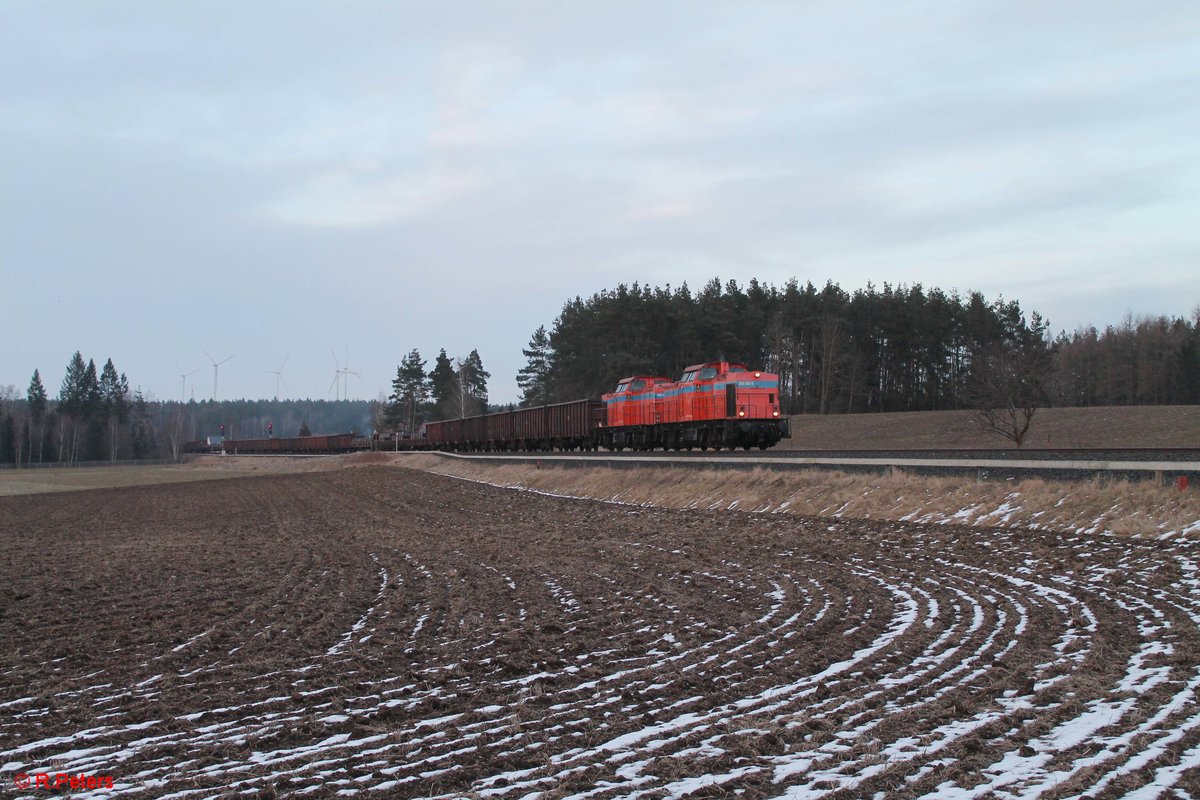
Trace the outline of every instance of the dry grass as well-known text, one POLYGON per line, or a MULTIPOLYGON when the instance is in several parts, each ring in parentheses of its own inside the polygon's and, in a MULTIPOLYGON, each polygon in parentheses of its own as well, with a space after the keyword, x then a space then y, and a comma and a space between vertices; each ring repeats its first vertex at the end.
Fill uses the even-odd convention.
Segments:
POLYGON ((968 477, 927 477, 894 470, 887 474, 856 474, 816 470, 701 470, 671 467, 556 467, 521 464, 485 464, 429 454, 413 454, 395 459, 398 464, 496 485, 590 499, 667 508, 733 509, 750 512, 957 524, 985 527, 1025 527, 1137 536, 1159 536, 1174 533, 1200 534, 1200 492, 1180 492, 1172 485, 1123 480, 1049 481, 1039 478, 1004 481, 983 481, 968 477))
POLYGON ((186 464, 158 466, 126 466, 8 470, 0 471, 0 496, 22 495, 178 483, 261 474, 275 474, 283 472, 304 472, 339 468, 347 463, 353 463, 353 457, 341 456, 314 458, 211 456, 196 456, 186 464))
MULTIPOLYGON (((792 438, 777 445, 777 449, 954 449, 1002 448, 1012 447, 1012 443, 998 435, 982 432, 969 411, 941 411, 838 415, 797 415, 790 418, 792 438)), ((1029 448, 1117 448, 1200 447, 1200 406, 1144 406, 1136 407, 1053 408, 1038 410, 1023 447, 1029 448)))
POLYGON ((94 489, 187 482, 218 477, 229 477, 232 473, 223 470, 219 473, 203 470, 191 470, 179 467, 151 466, 132 467, 59 468, 51 469, 7 470, 0 473, 0 496, 7 496, 76 491, 94 489))

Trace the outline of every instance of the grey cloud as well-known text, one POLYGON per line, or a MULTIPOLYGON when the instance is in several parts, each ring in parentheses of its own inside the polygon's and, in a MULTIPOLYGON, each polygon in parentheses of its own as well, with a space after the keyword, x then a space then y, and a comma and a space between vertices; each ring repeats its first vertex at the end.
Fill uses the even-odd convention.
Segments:
POLYGON ((284 352, 294 352, 287 380, 297 393, 324 396, 329 345, 347 346, 368 379, 365 396, 385 388, 403 352, 480 349, 499 399, 513 399, 521 345, 572 296, 635 280, 700 284, 709 277, 838 280, 850 290, 870 280, 1001 290, 1069 327, 1131 301, 1170 314, 1200 290, 1178 273, 1200 253, 1196 232, 1200 62, 1193 47, 1200 25, 1190 3, 1091 4, 1086 11, 1043 4, 520 4, 450 3, 69 4, 38 1, 10 3, 0 35, 0 149, 3 270, 22 275, 22 297, 0 300, 6 320, 27 328, 50 316, 68 321, 17 351, 0 353, 0 384, 24 383, 35 366, 52 375, 76 348, 104 347, 131 376, 169 398, 179 391, 173 362, 203 350, 240 353, 221 373, 231 394, 266 394, 284 352), (138 321, 94 313, 105 303, 133 303, 138 321), (1094 275, 1095 293, 1071 293, 1079 275, 1094 275))

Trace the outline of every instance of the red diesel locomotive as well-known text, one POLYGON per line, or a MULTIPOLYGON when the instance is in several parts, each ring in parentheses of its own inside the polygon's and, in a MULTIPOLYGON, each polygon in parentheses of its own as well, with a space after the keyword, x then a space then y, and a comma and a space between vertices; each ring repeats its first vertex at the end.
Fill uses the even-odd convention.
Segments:
POLYGON ((606 424, 597 432, 600 445, 610 449, 670 449, 758 447, 765 449, 790 436, 787 418, 780 413, 778 375, 750 370, 742 364, 720 361, 688 366, 678 382, 659 376, 636 376, 620 380, 616 390, 603 396, 606 409, 606 424))

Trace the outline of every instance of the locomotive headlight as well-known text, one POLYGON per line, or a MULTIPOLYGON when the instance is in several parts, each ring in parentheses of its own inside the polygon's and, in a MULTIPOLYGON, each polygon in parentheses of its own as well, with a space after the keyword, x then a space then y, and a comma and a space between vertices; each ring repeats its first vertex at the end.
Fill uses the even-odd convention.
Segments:
POLYGON ((739 417, 744 417, 746 413, 745 411, 739 411, 738 413, 739 417))
POLYGON ((774 411, 773 414, 774 417, 778 417, 780 414, 780 412, 778 411, 774 411))
POLYGON ((761 377, 762 373, 756 371, 754 374, 755 378, 757 378, 761 377))

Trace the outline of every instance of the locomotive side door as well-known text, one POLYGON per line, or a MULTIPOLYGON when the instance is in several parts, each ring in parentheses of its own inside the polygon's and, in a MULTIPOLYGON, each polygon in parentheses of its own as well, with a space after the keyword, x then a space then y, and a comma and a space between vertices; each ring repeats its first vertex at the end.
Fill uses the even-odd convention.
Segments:
POLYGON ((737 382, 726 383, 725 399, 726 401, 726 418, 737 418, 737 382))

